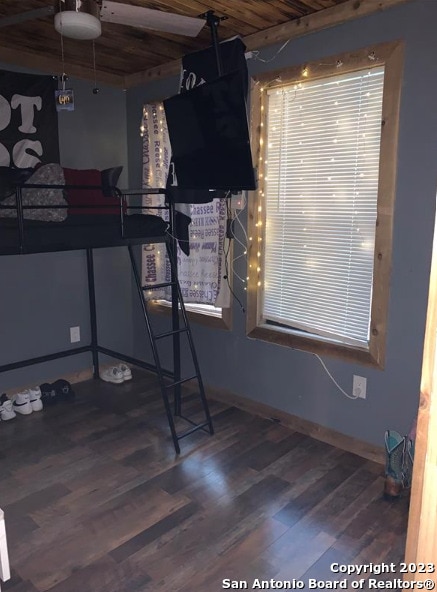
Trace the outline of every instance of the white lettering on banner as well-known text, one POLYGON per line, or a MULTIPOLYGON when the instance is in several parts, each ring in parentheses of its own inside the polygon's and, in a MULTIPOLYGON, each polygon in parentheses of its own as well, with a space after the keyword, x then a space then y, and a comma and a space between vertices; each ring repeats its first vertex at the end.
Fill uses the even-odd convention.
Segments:
MULTIPOLYGON (((0 131, 4 130, 10 125, 12 110, 20 108, 21 113, 21 123, 18 128, 19 132, 27 134, 37 133, 37 129, 34 125, 34 117, 35 109, 42 110, 42 98, 39 96, 32 97, 16 94, 11 98, 11 103, 2 95, 0 95, 0 131)), ((43 155, 43 148, 40 141, 34 141, 27 139, 22 139, 17 142, 12 149, 12 159, 14 166, 21 168, 34 167, 42 160, 38 157, 43 155)), ((0 143, 0 166, 10 166, 11 162, 10 154, 5 146, 0 143)))
POLYGON ((11 104, 12 108, 16 109, 21 106, 21 118, 22 122, 18 129, 20 132, 28 134, 36 133, 37 129, 33 124, 34 118, 34 106, 39 112, 42 108, 42 97, 30 97, 16 94, 12 96, 11 104))
POLYGON ((201 86, 200 85, 205 83, 207 81, 202 77, 198 83, 197 81, 197 76, 194 72, 190 72, 185 79, 185 83, 182 87, 183 89, 185 85, 185 90, 190 90, 197 86, 201 86))
POLYGON ((25 139, 17 142, 13 149, 13 161, 16 167, 23 168, 33 168, 41 161, 37 156, 42 156, 43 150, 41 142, 25 139), (33 150, 34 154, 28 152, 33 150))

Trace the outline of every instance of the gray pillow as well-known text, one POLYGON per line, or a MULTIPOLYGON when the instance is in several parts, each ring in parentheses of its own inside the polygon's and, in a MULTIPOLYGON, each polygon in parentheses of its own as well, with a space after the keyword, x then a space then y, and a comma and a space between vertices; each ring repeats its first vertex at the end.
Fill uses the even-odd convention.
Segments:
MULTIPOLYGON (((22 188, 22 202, 24 206, 39 206, 43 205, 64 206, 68 205, 64 197, 64 193, 63 189, 57 188, 34 188, 28 189, 22 188)), ((39 167, 28 179, 26 183, 33 184, 58 185, 65 185, 65 180, 63 170, 59 164, 51 163, 39 167)), ((67 218, 67 208, 61 209, 34 209, 24 210, 24 218, 30 220, 48 221, 60 222, 67 218)), ((18 216, 16 209, 0 209, 0 217, 14 218, 18 216)), ((15 194, 2 201, 0 205, 10 205, 15 206, 15 194)))

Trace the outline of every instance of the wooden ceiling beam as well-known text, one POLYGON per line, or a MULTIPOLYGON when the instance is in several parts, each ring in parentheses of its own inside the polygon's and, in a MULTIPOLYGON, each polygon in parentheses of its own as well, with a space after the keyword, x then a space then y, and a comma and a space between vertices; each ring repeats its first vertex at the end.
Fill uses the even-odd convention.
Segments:
MULTIPOLYGON (((246 36, 243 40, 248 50, 258 50, 271 45, 289 40, 329 28, 376 13, 385 11, 398 5, 403 4, 412 0, 349 0, 343 3, 288 22, 280 25, 276 25, 265 30, 246 36)), ((180 72, 181 60, 174 60, 165 64, 137 73, 125 76, 124 83, 125 88, 129 88, 143 84, 155 79, 174 76, 180 72)))
POLYGON ((291 39, 297 38, 307 34, 316 32, 342 24, 346 22, 367 16, 376 13, 385 11, 395 6, 411 1, 411 0, 349 0, 343 3, 286 23, 272 27, 263 31, 258 32, 248 36, 243 39, 248 50, 254 50, 291 39))

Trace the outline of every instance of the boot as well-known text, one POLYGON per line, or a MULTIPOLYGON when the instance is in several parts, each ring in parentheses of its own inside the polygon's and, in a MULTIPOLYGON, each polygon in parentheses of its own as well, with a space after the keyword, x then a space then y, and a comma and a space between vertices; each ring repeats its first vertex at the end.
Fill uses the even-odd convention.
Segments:
POLYGON ((413 464, 414 458, 414 441, 408 437, 404 438, 406 443, 405 448, 403 466, 404 488, 410 488, 412 483, 413 464))
POLYGON ((385 476, 384 497, 390 500, 398 498, 404 488, 404 464, 406 444, 406 438, 401 436, 395 430, 387 430, 385 433, 385 441, 386 461, 385 476))

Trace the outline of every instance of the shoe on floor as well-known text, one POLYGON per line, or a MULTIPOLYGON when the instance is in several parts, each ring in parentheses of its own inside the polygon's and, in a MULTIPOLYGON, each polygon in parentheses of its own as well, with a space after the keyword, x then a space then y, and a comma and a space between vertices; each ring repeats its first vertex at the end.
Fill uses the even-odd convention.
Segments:
POLYGON ((122 371, 117 367, 111 367, 107 369, 100 372, 100 377, 103 381, 112 383, 117 384, 124 382, 124 377, 122 371))
POLYGON ((44 405, 52 405, 57 404, 58 400, 56 391, 51 383, 44 383, 39 386, 41 393, 41 399, 44 405))
POLYGON ((74 400, 75 394, 70 383, 63 379, 59 379, 52 384, 51 387, 55 392, 55 398, 60 401, 66 402, 74 400))
POLYGON ((7 421, 12 419, 16 417, 16 414, 13 409, 13 402, 8 398, 6 394, 2 394, 0 398, 0 419, 3 421, 7 421))
POLYGON ((39 386, 38 386, 28 389, 28 390, 30 397, 30 402, 32 409, 33 412, 41 411, 43 408, 43 403, 41 399, 42 395, 41 390, 39 386))
POLYGON ((28 415, 32 413, 31 397, 29 389, 28 389, 18 393, 14 396, 13 406, 13 410, 17 413, 24 415, 28 415))
POLYGON ((124 382, 132 379, 132 373, 130 367, 123 363, 122 363, 118 365, 118 369, 122 372, 124 382))

